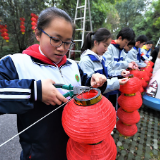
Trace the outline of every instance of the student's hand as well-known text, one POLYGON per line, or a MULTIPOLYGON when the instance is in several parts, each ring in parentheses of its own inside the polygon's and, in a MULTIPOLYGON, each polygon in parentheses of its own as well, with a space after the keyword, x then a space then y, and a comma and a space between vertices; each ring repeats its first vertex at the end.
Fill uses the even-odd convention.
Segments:
POLYGON ((123 85, 128 82, 129 78, 122 78, 124 79, 119 79, 119 84, 122 85, 123 85))
POLYGON ((133 63, 132 62, 128 64, 128 68, 134 69, 133 68, 133 63))
POLYGON ((107 80, 106 76, 103 75, 98 73, 96 73, 92 75, 91 80, 91 86, 95 88, 100 87, 104 84, 107 80))
POLYGON ((144 63, 148 64, 149 61, 147 60, 145 60, 144 63))
POLYGON ((132 63, 134 67, 138 67, 138 64, 136 62, 132 61, 131 63, 132 63))
POLYGON ((130 75, 130 71, 123 70, 121 73, 121 76, 125 76, 124 77, 128 75, 129 73, 130 75))
POLYGON ((43 102, 47 105, 61 105, 62 103, 63 101, 64 103, 68 101, 54 86, 55 85, 52 85, 56 83, 54 81, 50 79, 45 79, 47 80, 43 80, 41 81, 42 87, 42 102, 43 102))
POLYGON ((138 69, 138 64, 133 61, 131 63, 130 62, 128 67, 132 69, 138 70, 139 68, 138 69))
POLYGON ((133 67, 134 70, 139 70, 139 68, 137 64, 134 64, 133 67))

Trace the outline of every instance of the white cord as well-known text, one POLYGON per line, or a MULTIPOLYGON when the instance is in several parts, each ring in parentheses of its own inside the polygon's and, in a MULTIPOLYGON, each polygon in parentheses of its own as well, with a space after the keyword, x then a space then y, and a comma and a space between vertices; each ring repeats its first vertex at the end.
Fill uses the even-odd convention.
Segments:
MULTIPOLYGON (((44 119, 45 117, 49 116, 49 115, 57 110, 67 103, 72 100, 75 96, 73 98, 69 100, 65 103, 64 103, 55 109, 53 110, 49 113, 38 120, 23 130, 11 138, 6 141, 0 145, 0 148, 5 144, 7 143, 19 135, 24 132, 28 129, 32 127, 32 126, 36 124, 40 121, 44 119)), ((84 93, 82 92, 79 94, 77 94, 80 95, 82 93, 84 93)), ((77 95, 76 95, 76 96, 77 96, 77 95)))

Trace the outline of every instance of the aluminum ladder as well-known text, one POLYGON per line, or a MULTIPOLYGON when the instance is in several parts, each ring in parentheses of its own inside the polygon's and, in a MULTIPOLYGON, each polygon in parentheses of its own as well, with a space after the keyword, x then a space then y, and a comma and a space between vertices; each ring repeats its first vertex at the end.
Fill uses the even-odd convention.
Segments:
POLYGON ((160 43, 160 37, 156 45, 157 48, 160 43))
MULTIPOLYGON (((75 44, 80 43, 81 48, 84 42, 85 34, 85 32, 91 32, 93 31, 92 26, 91 16, 90 5, 90 1, 88 0, 84 0, 83 3, 84 1, 84 5, 81 5, 82 2, 80 1, 82 0, 77 0, 76 10, 75 12, 75 16, 74 23, 76 27, 76 22, 79 21, 81 21, 81 28, 75 29, 75 31, 80 31, 81 33, 81 39, 74 40, 75 43, 77 43, 75 44), (86 26, 86 21, 89 21, 90 23, 90 31, 87 31, 85 30, 86 26), (88 9, 89 19, 86 19, 86 15, 88 9), (77 17, 78 13, 81 15, 82 15, 82 10, 83 12, 83 16, 79 17, 77 17)), ((76 47, 75 50, 70 50, 69 53, 68 58, 72 57, 71 56, 71 52, 81 52, 80 48, 77 49, 76 47)), ((76 35, 76 32, 75 33, 76 35)))

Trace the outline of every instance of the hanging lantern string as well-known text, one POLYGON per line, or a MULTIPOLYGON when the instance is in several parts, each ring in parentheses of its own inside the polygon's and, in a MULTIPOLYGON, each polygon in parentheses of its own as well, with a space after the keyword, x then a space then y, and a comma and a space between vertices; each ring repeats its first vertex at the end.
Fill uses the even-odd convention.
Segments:
MULTIPOLYGON (((4 145, 10 141, 24 132, 39 122, 54 112, 59 109, 66 104, 71 101, 74 97, 78 96, 84 92, 86 91, 82 91, 82 92, 77 95, 76 95, 72 98, 58 107, 47 114, 35 122, 33 123, 29 126, 17 134, 12 137, 6 141, 4 143, 0 144, 0 148, 4 145)), ((96 86, 96 83, 92 86, 91 86, 92 88, 95 84, 96 86)))

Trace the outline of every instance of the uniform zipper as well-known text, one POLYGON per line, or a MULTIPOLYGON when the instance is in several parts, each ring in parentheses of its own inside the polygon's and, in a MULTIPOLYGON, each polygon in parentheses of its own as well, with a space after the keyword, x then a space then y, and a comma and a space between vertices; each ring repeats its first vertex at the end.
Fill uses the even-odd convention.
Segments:
POLYGON ((60 68, 58 68, 61 75, 63 77, 62 73, 60 68))
MULTIPOLYGON (((63 65, 59 67, 57 66, 62 77, 63 79, 63 75, 61 69, 64 65, 63 65)), ((66 64, 65 66, 67 66, 66 64)))

